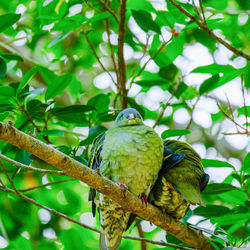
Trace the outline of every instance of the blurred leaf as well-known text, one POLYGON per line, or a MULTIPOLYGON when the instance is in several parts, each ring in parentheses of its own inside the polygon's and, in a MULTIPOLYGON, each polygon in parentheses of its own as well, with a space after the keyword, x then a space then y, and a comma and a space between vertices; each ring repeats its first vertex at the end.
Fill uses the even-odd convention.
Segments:
POLYGON ((47 131, 43 131, 39 132, 40 135, 45 136, 51 136, 49 135, 56 136, 64 136, 64 132, 63 132, 59 130, 45 130, 47 131))
POLYGON ((177 67, 173 64, 171 64, 167 66, 161 68, 159 72, 159 76, 166 79, 171 82, 173 82, 175 79, 179 71, 177 67))
POLYGON ((1 55, 0 57, 0 77, 4 77, 7 70, 6 62, 5 61, 3 57, 1 55))
POLYGON ((109 107, 110 99, 108 94, 100 94, 95 96, 88 100, 87 105, 91 106, 93 108, 91 109, 95 109, 98 113, 106 112, 105 111, 109 110, 109 107))
POLYGON ((161 33, 161 31, 157 23, 153 21, 152 17, 150 13, 143 10, 130 10, 132 11, 132 15, 134 18, 136 22, 140 27, 140 28, 146 32, 150 31, 150 30, 154 31, 159 34, 161 33))
POLYGON ((40 67, 36 66, 32 68, 27 72, 26 73, 23 77, 17 89, 16 93, 17 97, 25 87, 30 81, 35 74, 36 74, 39 69, 39 68, 40 67))
POLYGON ((50 112, 60 120, 65 122, 74 123, 84 124, 88 124, 85 114, 86 113, 90 111, 95 110, 95 108, 87 105, 73 105, 63 108, 55 108, 50 110, 50 112))
POLYGON ((162 139, 164 140, 169 137, 181 136, 186 135, 191 133, 191 131, 186 129, 167 129, 169 130, 165 130, 161 135, 162 139))
POLYGON ((30 241, 22 236, 20 236, 14 241, 15 249, 18 250, 31 250, 33 249, 31 244, 30 241))
POLYGON ((200 207, 195 208, 193 212, 194 212, 194 214, 202 216, 209 218, 214 217, 219 217, 224 215, 230 212, 231 210, 228 208, 224 206, 216 205, 209 205, 205 207, 198 206, 200 207))
POLYGON ((19 20, 21 16, 20 14, 9 13, 7 14, 1 15, 0 18, 0 33, 1 33, 6 29, 14 24, 19 20))
POLYGON ((14 89, 12 87, 8 86, 0 86, 0 96, 2 96, 10 98, 14 97, 14 89))
POLYGON ((234 166, 233 166, 227 162, 219 160, 207 159, 202 159, 202 163, 204 168, 209 167, 229 167, 235 169, 234 166))
POLYGON ((213 184, 208 184, 206 188, 203 192, 203 194, 207 195, 211 195, 218 194, 226 192, 233 190, 238 190, 238 188, 230 184, 220 183, 211 183, 213 184))
POLYGON ((23 62, 24 61, 22 57, 20 55, 14 54, 1 54, 1 58, 2 57, 5 59, 10 60, 14 60, 23 62))
MULTIPOLYGON (((245 107, 242 107, 238 108, 238 111, 239 115, 245 115, 245 107)), ((247 116, 250 117, 250 106, 246 106, 246 108, 247 116)))
POLYGON ((68 33, 65 33, 61 35, 48 44, 48 48, 51 48, 52 47, 66 38, 72 33, 70 32, 66 32, 68 33))
POLYGON ((199 89, 199 94, 202 95, 205 93, 207 93, 212 90, 213 90, 219 80, 220 79, 219 74, 216 74, 214 75, 210 78, 204 81, 201 85, 199 89))
POLYGON ((218 223, 220 225, 226 225, 239 224, 241 225, 245 223, 249 220, 250 216, 250 213, 245 213, 231 214, 232 213, 219 217, 215 217, 211 219, 211 222, 214 223, 218 223))
POLYGON ((249 175, 250 173, 250 153, 249 151, 245 158, 243 162, 242 168, 244 172, 248 173, 249 175))
POLYGON ((97 126, 90 127, 89 131, 89 135, 88 136, 85 140, 81 141, 80 146, 85 146, 91 144, 96 137, 107 130, 105 127, 99 125, 95 125, 97 126))

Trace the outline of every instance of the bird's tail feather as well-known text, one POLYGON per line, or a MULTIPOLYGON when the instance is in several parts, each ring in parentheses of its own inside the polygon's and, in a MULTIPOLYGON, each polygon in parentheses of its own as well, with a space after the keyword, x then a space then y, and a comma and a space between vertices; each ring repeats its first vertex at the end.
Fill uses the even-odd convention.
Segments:
POLYGON ((99 209, 100 217, 101 230, 100 239, 100 249, 103 250, 114 250, 119 249, 119 247, 123 233, 126 229, 130 213, 122 209, 119 204, 116 203, 108 199, 105 199, 107 197, 103 197, 105 201, 99 209))

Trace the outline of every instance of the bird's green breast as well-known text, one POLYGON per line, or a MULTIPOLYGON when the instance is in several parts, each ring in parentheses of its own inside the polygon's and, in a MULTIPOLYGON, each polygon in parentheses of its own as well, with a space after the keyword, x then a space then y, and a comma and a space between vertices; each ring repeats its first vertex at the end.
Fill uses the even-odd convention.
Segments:
POLYGON ((144 125, 131 126, 119 127, 111 129, 107 132, 103 146, 102 153, 102 162, 100 169, 103 175, 116 182, 121 182, 127 185, 130 191, 136 195, 139 195, 143 193, 148 194, 150 189, 156 180, 159 171, 161 167, 163 155, 163 143, 161 139, 153 129, 144 125))

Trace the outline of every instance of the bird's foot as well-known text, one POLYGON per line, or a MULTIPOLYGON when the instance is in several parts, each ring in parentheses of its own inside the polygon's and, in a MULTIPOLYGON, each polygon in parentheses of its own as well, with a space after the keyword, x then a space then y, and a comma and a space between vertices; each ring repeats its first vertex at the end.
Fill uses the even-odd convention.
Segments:
POLYGON ((139 196, 143 204, 147 205, 148 202, 147 197, 143 192, 140 196, 139 196))
POLYGON ((127 185, 123 183, 119 182, 114 182, 124 190, 128 189, 127 185))

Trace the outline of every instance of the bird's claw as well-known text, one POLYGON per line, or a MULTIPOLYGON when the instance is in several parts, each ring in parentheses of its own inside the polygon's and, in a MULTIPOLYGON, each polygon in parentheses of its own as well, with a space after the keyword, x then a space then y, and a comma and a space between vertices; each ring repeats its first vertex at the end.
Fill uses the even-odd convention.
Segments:
POLYGON ((119 182, 114 182, 124 190, 128 189, 127 185, 123 183, 119 182))
POLYGON ((140 197, 141 200, 143 204, 147 205, 148 201, 146 195, 145 194, 141 194, 140 197))

